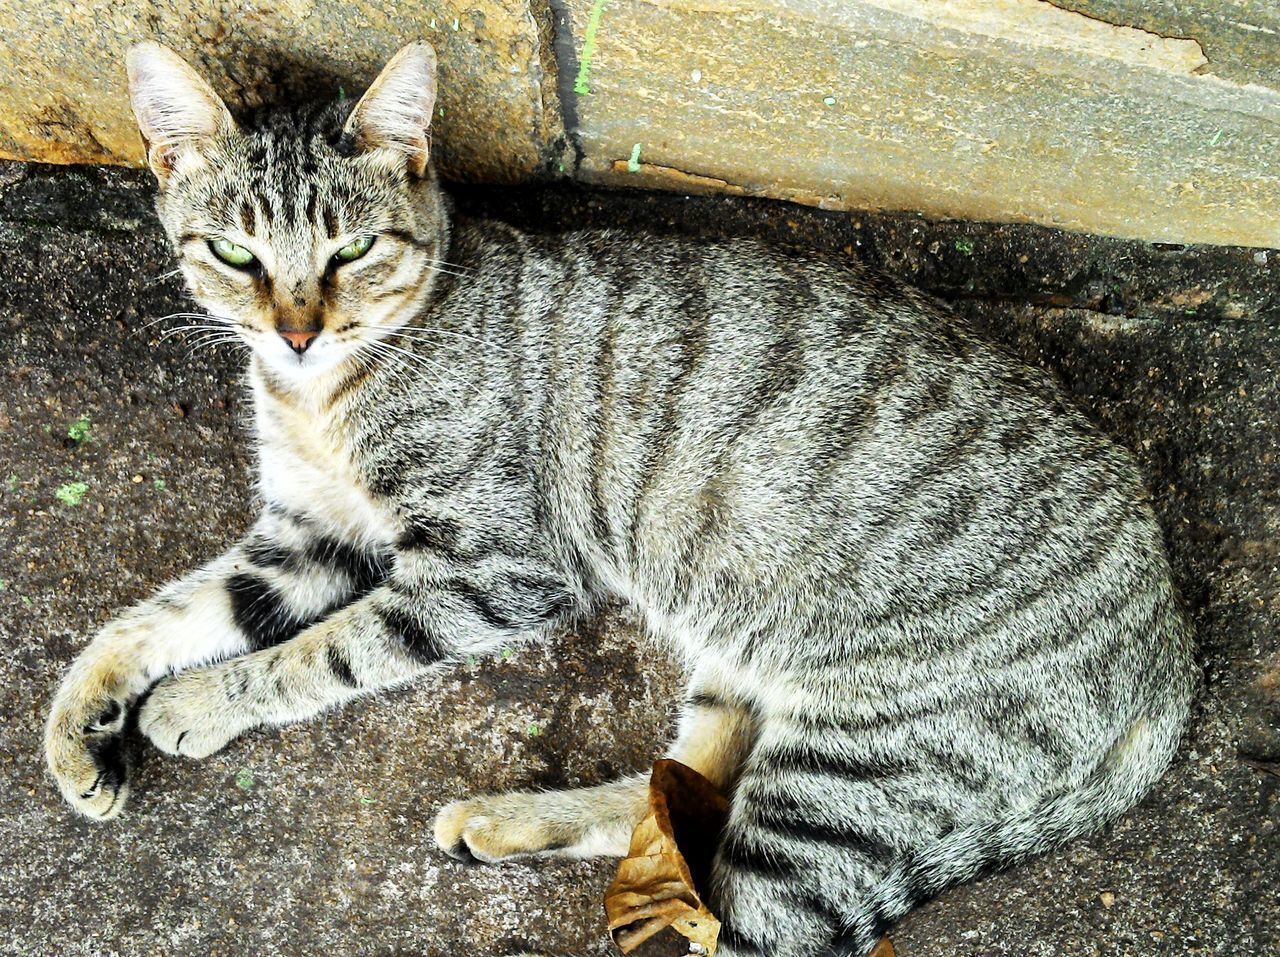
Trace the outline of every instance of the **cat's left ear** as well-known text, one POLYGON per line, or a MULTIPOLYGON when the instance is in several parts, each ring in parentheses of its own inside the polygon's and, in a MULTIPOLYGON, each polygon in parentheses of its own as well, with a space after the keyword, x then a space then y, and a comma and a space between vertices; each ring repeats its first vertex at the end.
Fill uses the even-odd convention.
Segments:
POLYGON ((428 43, 419 41, 405 46, 390 60, 352 111, 344 127, 344 137, 350 140, 356 151, 392 150, 404 156, 410 172, 421 177, 426 170, 430 144, 429 129, 435 104, 437 63, 435 51, 428 43))

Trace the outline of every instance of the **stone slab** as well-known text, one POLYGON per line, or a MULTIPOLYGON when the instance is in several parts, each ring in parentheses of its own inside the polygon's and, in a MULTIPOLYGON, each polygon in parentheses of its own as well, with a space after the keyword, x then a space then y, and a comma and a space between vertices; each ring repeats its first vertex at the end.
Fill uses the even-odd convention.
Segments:
POLYGON ((410 38, 426 37, 441 52, 441 105, 434 141, 446 176, 502 184, 561 175, 612 185, 763 196, 836 209, 911 210, 929 217, 1038 223, 1106 235, 1161 241, 1280 246, 1280 12, 1279 7, 1240 0, 949 0, 523 0, 513 3, 438 0, 407 6, 388 0, 296 0, 260 5, 94 0, 61 7, 0 0, 0 156, 49 162, 138 163, 142 151, 125 98, 122 51, 137 38, 156 37, 191 57, 235 106, 361 89, 389 54, 410 38))
POLYGON ((328 98, 363 89, 397 48, 414 39, 428 39, 440 53, 441 78, 435 142, 443 172, 455 178, 511 183, 527 178, 550 161, 550 151, 561 138, 553 75, 548 82, 545 42, 541 34, 545 20, 529 2, 497 0, 431 0, 406 4, 388 0, 288 0, 266 3, 242 3, 231 0, 93 0, 64 4, 0 1, 0 157, 58 163, 141 163, 144 154, 128 102, 123 55, 132 42, 150 38, 170 45, 198 67, 233 108, 297 98, 328 98))
POLYGON ((1268 5, 1143 3, 1133 0, 1075 4, 1082 13, 1038 0, 607 0, 566 0, 560 15, 560 89, 584 177, 592 182, 768 196, 829 208, 913 210, 930 217, 1040 223, 1101 234, 1161 241, 1280 246, 1280 85, 1280 24, 1268 5), (1212 35, 1204 46, 1195 38, 1198 27, 1212 35))

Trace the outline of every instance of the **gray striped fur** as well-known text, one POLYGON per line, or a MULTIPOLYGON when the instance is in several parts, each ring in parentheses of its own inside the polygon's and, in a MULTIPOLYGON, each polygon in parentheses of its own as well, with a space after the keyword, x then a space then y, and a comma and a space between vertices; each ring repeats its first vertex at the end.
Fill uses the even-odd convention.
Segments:
MULTIPOLYGON (((157 206, 196 297, 251 346, 264 515, 240 546, 109 625, 71 669, 49 719, 49 763, 70 801, 93 817, 118 814, 128 784, 116 743, 125 706, 138 706, 140 728, 163 750, 203 757, 252 726, 296 721, 375 689, 448 670, 452 662, 527 640, 612 601, 625 601, 688 667, 689 701, 674 754, 731 792, 731 818, 714 868, 711 904, 724 920, 723 957, 864 955, 888 924, 943 888, 1089 832, 1128 809, 1164 772, 1180 737, 1194 686, 1190 636, 1143 483, 1130 456, 1071 408, 1054 380, 973 337, 935 303, 857 265, 748 242, 708 243, 603 230, 537 237, 494 222, 453 221, 437 180, 369 130, 351 131, 348 103, 224 121, 214 112, 152 157, 163 186, 157 206), (263 251, 264 276, 238 274, 212 260, 205 241, 230 232, 263 251), (302 310, 320 325, 314 351, 297 357, 277 336, 302 310), (333 243, 353 231, 378 237, 365 261, 325 267, 333 243)), ((443 809, 435 833, 448 852, 487 860, 527 853, 619 853, 645 802, 643 776, 585 791, 476 798, 443 809)), ((179 102, 198 112, 212 95, 169 65, 179 102)))

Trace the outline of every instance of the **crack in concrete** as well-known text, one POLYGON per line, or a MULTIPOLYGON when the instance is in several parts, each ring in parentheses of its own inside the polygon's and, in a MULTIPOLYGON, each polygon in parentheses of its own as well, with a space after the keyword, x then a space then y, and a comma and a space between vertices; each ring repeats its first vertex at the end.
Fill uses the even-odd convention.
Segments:
POLYGON ((1031 46, 1038 46, 1121 61, 1132 66, 1192 76, 1209 62, 1197 39, 1168 37, 1134 27, 1114 23, 1059 6, 1049 0, 950 0, 945 5, 923 0, 864 0, 871 6, 951 29, 1031 46))
POLYGON ((1208 58, 1200 41, 1194 37, 1160 33, 1144 29, 1128 23, 1116 23, 1097 15, 1063 6, 1053 0, 1036 0, 1036 2, 1045 2, 1067 13, 1077 15, 1111 28, 1127 30, 1134 30, 1160 40, 1179 41, 1194 45, 1200 56, 1204 59, 1204 63, 1192 70, 1191 74, 1198 74, 1208 69, 1210 65, 1208 58))
POLYGON ((585 151, 579 132, 578 95, 574 89, 579 66, 573 27, 567 0, 547 0, 547 7, 550 11, 552 35, 552 51, 556 67, 556 86, 565 136, 574 154, 572 174, 576 176, 580 170, 585 158, 585 151))

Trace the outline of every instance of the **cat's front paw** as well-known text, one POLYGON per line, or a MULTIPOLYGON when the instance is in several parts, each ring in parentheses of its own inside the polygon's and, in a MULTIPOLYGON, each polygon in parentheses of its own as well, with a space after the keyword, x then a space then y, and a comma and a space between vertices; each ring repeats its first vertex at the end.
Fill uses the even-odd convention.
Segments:
POLYGON ((128 773, 123 744, 123 731, 127 707, 124 701, 103 695, 90 700, 57 703, 46 727, 45 748, 47 763, 65 799, 78 811, 90 818, 104 820, 117 816, 126 804, 128 793, 128 773))
POLYGON ((536 811, 534 795, 513 793, 478 797, 448 804, 438 813, 434 825, 434 839, 443 851, 458 860, 490 863, 517 856, 559 850, 568 843, 552 824, 536 811))
POLYGON ((224 691, 224 684, 215 668, 193 670, 160 680, 143 700, 138 713, 138 729, 162 752, 192 758, 204 758, 219 750, 249 727, 236 719, 233 708, 224 691))

